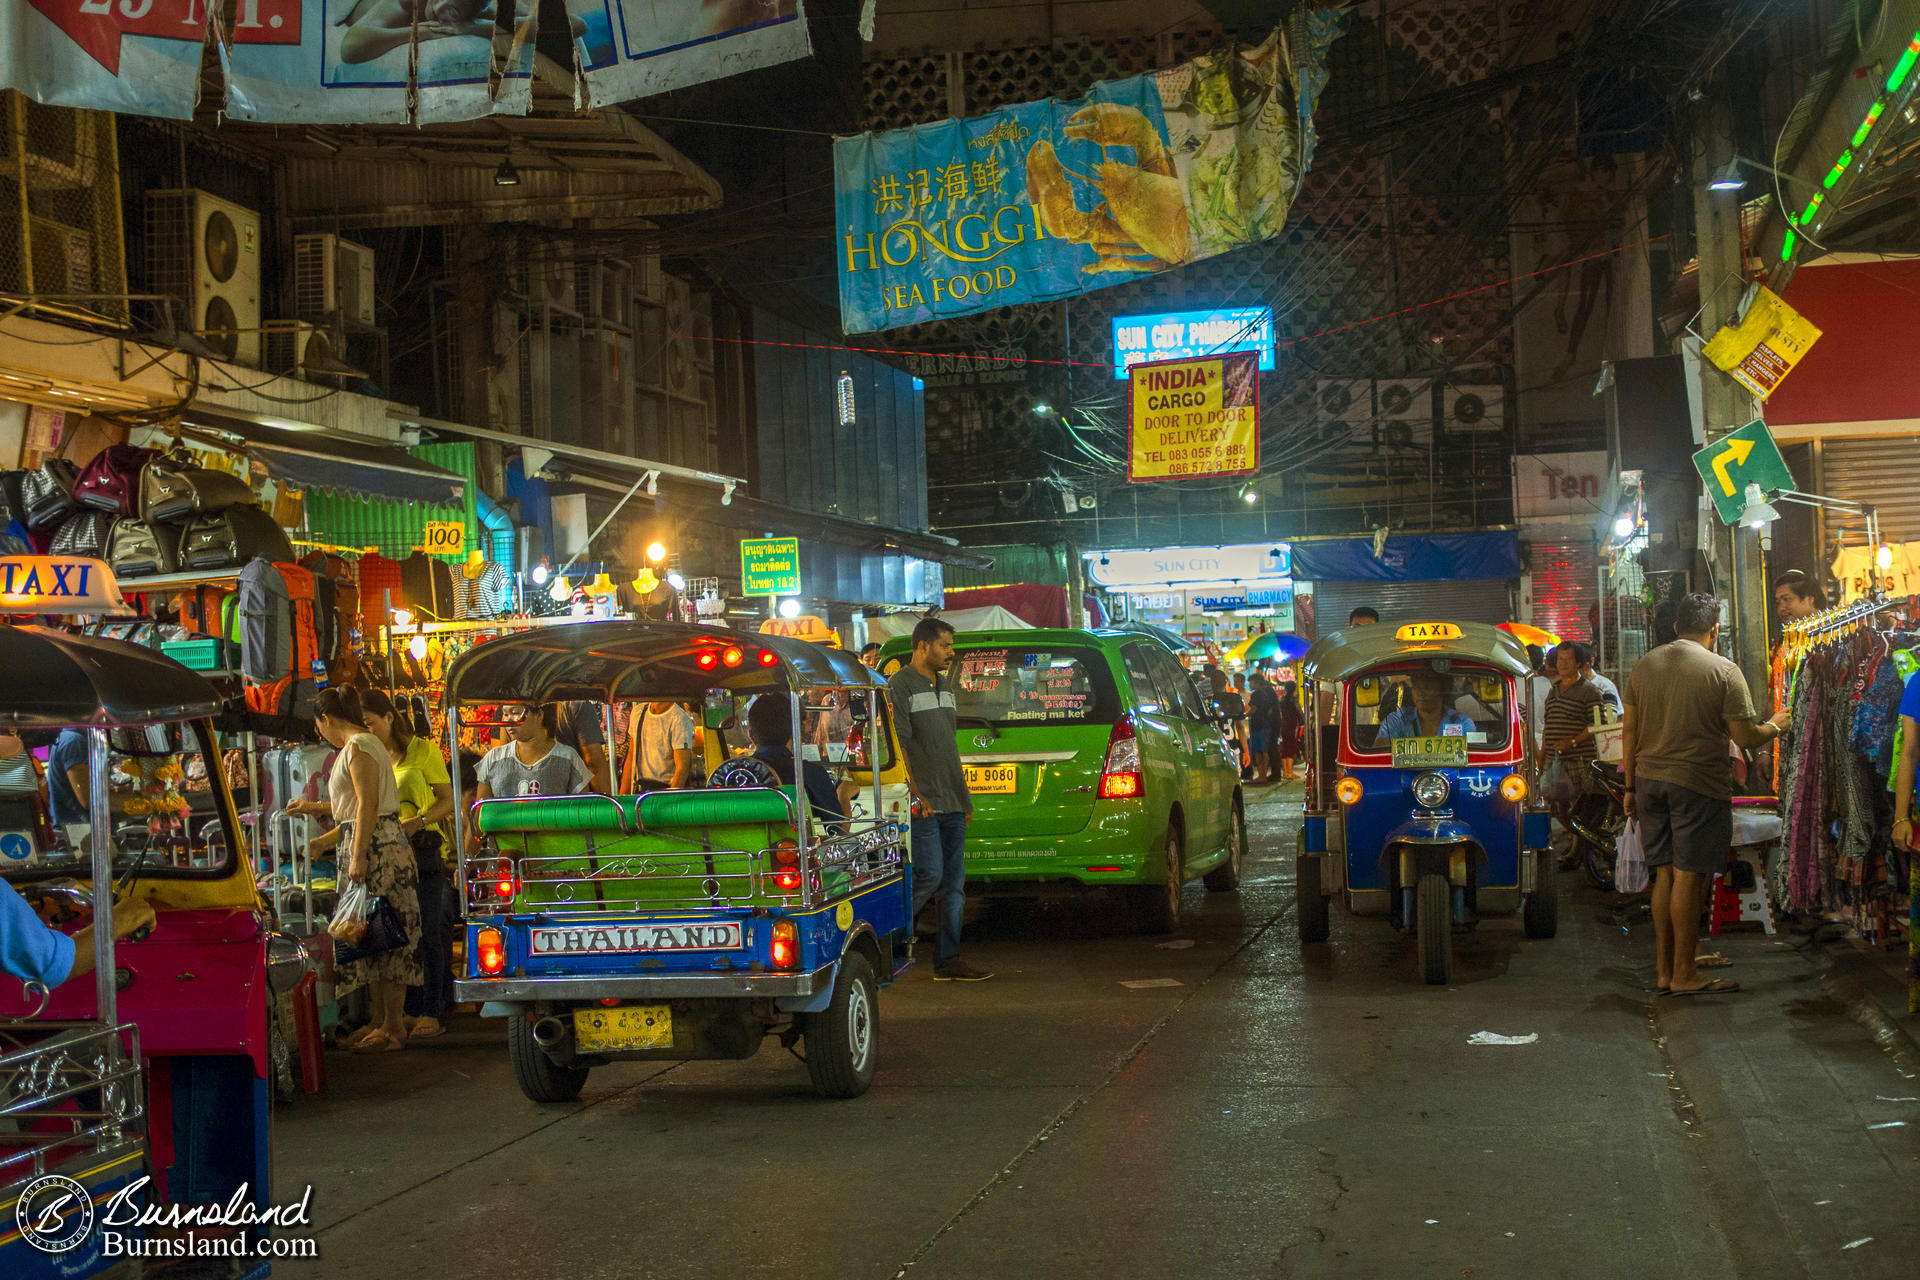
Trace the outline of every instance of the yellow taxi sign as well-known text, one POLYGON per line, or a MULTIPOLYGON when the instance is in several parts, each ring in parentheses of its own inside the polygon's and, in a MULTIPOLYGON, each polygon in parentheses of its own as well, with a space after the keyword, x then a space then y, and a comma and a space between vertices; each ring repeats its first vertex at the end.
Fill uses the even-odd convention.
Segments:
POLYGON ((1462 639, 1463 633, 1459 626, 1449 623, 1413 623, 1404 625, 1395 632, 1395 639, 1404 642, 1429 642, 1462 639))
POLYGON ((65 556, 0 556, 0 613, 18 614, 101 615, 130 613, 109 565, 99 559, 65 556))

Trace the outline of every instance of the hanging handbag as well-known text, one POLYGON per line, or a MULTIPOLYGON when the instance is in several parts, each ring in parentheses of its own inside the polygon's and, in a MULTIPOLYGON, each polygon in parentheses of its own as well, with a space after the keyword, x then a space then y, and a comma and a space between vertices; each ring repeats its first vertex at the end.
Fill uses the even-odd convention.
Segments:
POLYGON ((61 525, 51 544, 51 554, 58 556, 71 556, 104 559, 119 517, 103 511, 87 509, 73 512, 61 525))
POLYGON ((287 535, 266 512, 254 505, 230 507, 222 511, 196 516, 185 525, 181 538, 178 558, 183 569, 238 568, 255 558, 262 557, 277 562, 291 562, 294 558, 293 549, 287 535))
POLYGON ((22 497, 25 507, 23 519, 28 529, 36 531, 56 527, 75 511, 73 488, 79 475, 71 462, 59 458, 49 458, 42 466, 28 474, 22 485, 22 497))
POLYGON ((176 530, 144 520, 122 519, 114 527, 105 557, 117 578, 125 579, 176 573, 177 566, 176 530))
POLYGON ((83 506, 125 516, 137 515, 140 509, 141 475, 148 462, 157 455, 155 450, 119 443, 102 448, 79 474, 73 489, 75 501, 83 506))
POLYGON ((142 472, 140 486, 141 512, 148 521, 172 521, 252 503, 255 497, 247 484, 236 476, 211 469, 198 467, 174 457, 164 456, 149 461, 142 472))

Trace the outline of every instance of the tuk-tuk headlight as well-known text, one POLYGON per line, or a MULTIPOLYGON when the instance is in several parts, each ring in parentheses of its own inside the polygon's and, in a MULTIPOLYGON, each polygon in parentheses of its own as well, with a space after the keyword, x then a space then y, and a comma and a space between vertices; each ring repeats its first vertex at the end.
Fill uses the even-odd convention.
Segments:
POLYGON ((1340 802, 1349 806, 1356 804, 1362 798, 1363 792, 1362 784, 1357 778, 1349 776, 1340 779, 1335 788, 1336 795, 1340 802))
POLYGON ((1517 773, 1504 776, 1500 784, 1501 796, 1508 802, 1517 804, 1524 800, 1528 793, 1528 785, 1526 779, 1517 773))
POLYGON ((1432 772, 1419 775, 1412 783, 1412 792, 1416 801, 1425 808, 1436 809, 1443 807, 1447 802, 1451 792, 1451 785, 1443 774, 1432 772))

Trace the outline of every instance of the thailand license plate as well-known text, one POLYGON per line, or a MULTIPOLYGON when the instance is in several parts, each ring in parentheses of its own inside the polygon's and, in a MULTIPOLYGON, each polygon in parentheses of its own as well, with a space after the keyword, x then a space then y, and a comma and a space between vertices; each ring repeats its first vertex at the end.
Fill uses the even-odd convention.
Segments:
POLYGON ((576 1010, 574 1014, 575 1047, 584 1052, 633 1050, 671 1047, 673 1041, 671 1013, 667 1006, 633 1006, 624 1007, 576 1010))
POLYGON ((965 765, 964 770, 969 791, 978 794, 1010 794, 1016 791, 1017 767, 1015 763, 986 765, 965 765))
POLYGON ((1392 740, 1392 766, 1398 769, 1452 767, 1462 767, 1468 763, 1468 745, 1464 736, 1445 736, 1441 737, 1400 737, 1392 740))

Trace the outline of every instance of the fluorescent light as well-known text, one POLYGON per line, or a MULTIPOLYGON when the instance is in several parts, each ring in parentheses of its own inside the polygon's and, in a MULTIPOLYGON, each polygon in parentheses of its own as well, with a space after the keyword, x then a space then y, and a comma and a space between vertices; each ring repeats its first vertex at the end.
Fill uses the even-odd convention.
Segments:
POLYGON ((1729 161, 1712 175, 1707 184, 1709 191, 1737 191, 1744 187, 1745 180, 1741 173, 1739 159, 1734 159, 1729 161))

